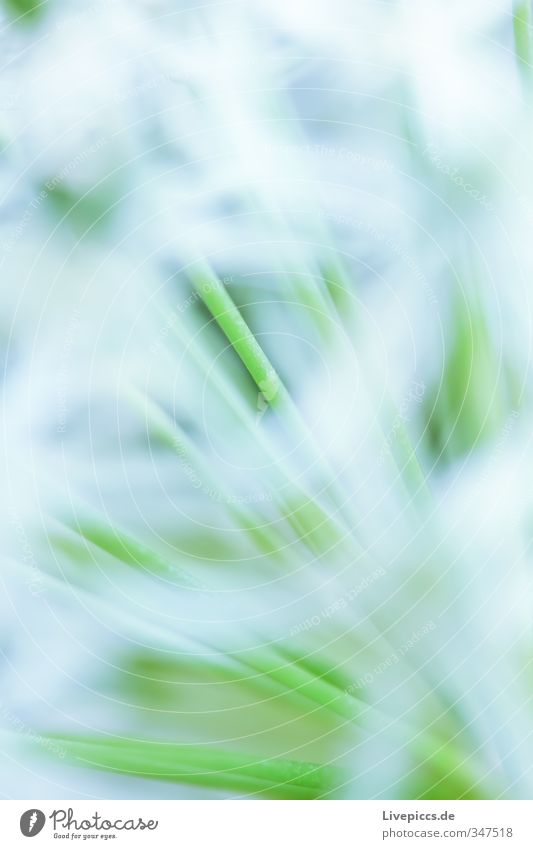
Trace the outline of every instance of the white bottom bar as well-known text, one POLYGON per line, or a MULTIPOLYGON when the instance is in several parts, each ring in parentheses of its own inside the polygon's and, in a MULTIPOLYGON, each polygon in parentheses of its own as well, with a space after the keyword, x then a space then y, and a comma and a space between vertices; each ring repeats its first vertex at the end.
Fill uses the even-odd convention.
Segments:
POLYGON ((289 849, 293 847, 324 849, 328 847, 371 849, 375 847, 455 847, 462 849, 481 846, 514 849, 533 849, 533 803, 526 801, 445 801, 441 802, 335 801, 122 801, 47 801, 0 801, 1 845, 9 848, 17 846, 108 846, 183 847, 198 849, 230 846, 234 849, 289 849), (28 843, 34 836, 35 844, 28 843))

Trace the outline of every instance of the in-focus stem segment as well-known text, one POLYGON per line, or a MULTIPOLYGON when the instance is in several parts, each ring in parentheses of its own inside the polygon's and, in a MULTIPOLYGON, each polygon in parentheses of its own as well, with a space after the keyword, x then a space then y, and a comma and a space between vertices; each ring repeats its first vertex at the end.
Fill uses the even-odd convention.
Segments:
POLYGON ((207 264, 203 264, 201 270, 190 272, 191 281, 207 307, 235 350, 268 403, 275 407, 286 406, 289 401, 288 393, 280 378, 245 321, 223 284, 209 268, 207 264))
MULTIPOLYGON (((280 414, 289 429, 298 436, 301 444, 309 446, 313 452, 313 464, 326 465, 320 456, 320 452, 302 420, 299 412, 282 381, 227 291, 225 286, 204 260, 189 271, 189 276, 197 292, 245 366, 267 402, 280 414)), ((341 541, 351 534, 353 526, 349 516, 342 521, 343 506, 347 501, 342 496, 335 506, 341 515, 339 519, 326 511, 321 517, 315 516, 312 522, 312 527, 325 527, 329 524, 335 529, 335 533, 341 541)), ((324 469, 332 481, 336 480, 333 472, 329 467, 324 469)), ((320 513, 324 512, 315 498, 311 500, 320 513)))

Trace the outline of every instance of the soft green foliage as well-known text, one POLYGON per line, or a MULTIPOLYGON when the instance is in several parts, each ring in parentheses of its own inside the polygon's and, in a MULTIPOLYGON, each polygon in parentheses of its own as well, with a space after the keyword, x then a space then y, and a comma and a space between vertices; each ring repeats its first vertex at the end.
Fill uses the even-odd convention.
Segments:
POLYGON ((6 214, 0 222, 2 409, 2 681, 1 741, 10 763, 0 780, 3 795, 102 797, 473 799, 531 798, 531 515, 531 234, 530 3, 515 3, 512 16, 493 4, 424 2, 371 3, 334 0, 332 5, 255 0, 247 4, 89 3, 69 9, 10 0, 5 29, 12 47, 1 126, 6 214))
POLYGON ((495 345, 494 336, 479 302, 465 302, 463 295, 459 295, 453 300, 450 317, 449 344, 442 372, 427 401, 426 408, 429 419, 428 434, 432 444, 432 450, 439 459, 450 460, 472 452, 481 443, 496 439, 506 420, 519 403, 509 369, 495 345))
POLYGON ((514 17, 513 21, 514 29, 515 46, 521 72, 526 79, 531 79, 533 53, 532 48, 531 5, 529 0, 515 0, 514 9, 514 17))
POLYGON ((18 22, 24 24, 40 16, 45 11, 50 0, 4 0, 5 4, 11 13, 12 16, 16 16, 18 22))
POLYGON ((316 764, 281 760, 268 760, 216 750, 212 747, 177 746, 164 741, 156 742, 129 740, 123 738, 106 740, 81 737, 77 738, 53 738, 77 764, 144 777, 236 791, 244 794, 259 795, 266 794, 271 798, 300 799, 310 799, 324 797, 342 781, 342 774, 316 764))

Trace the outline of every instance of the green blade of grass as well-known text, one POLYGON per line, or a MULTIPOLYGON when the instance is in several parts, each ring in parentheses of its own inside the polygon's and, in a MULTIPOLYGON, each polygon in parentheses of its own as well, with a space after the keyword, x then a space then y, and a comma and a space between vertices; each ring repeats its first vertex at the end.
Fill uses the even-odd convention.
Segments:
POLYGON ((515 49, 519 68, 523 78, 527 82, 531 82, 533 52, 532 47, 531 15, 530 0, 515 0, 513 15, 513 26, 515 49))
POLYGON ((192 784, 248 794, 262 794, 299 799, 312 799, 328 793, 345 780, 342 771, 314 763, 249 755, 217 749, 211 746, 183 745, 161 741, 143 741, 112 737, 68 736, 53 734, 48 737, 63 749, 67 757, 75 764, 149 779, 192 784))

